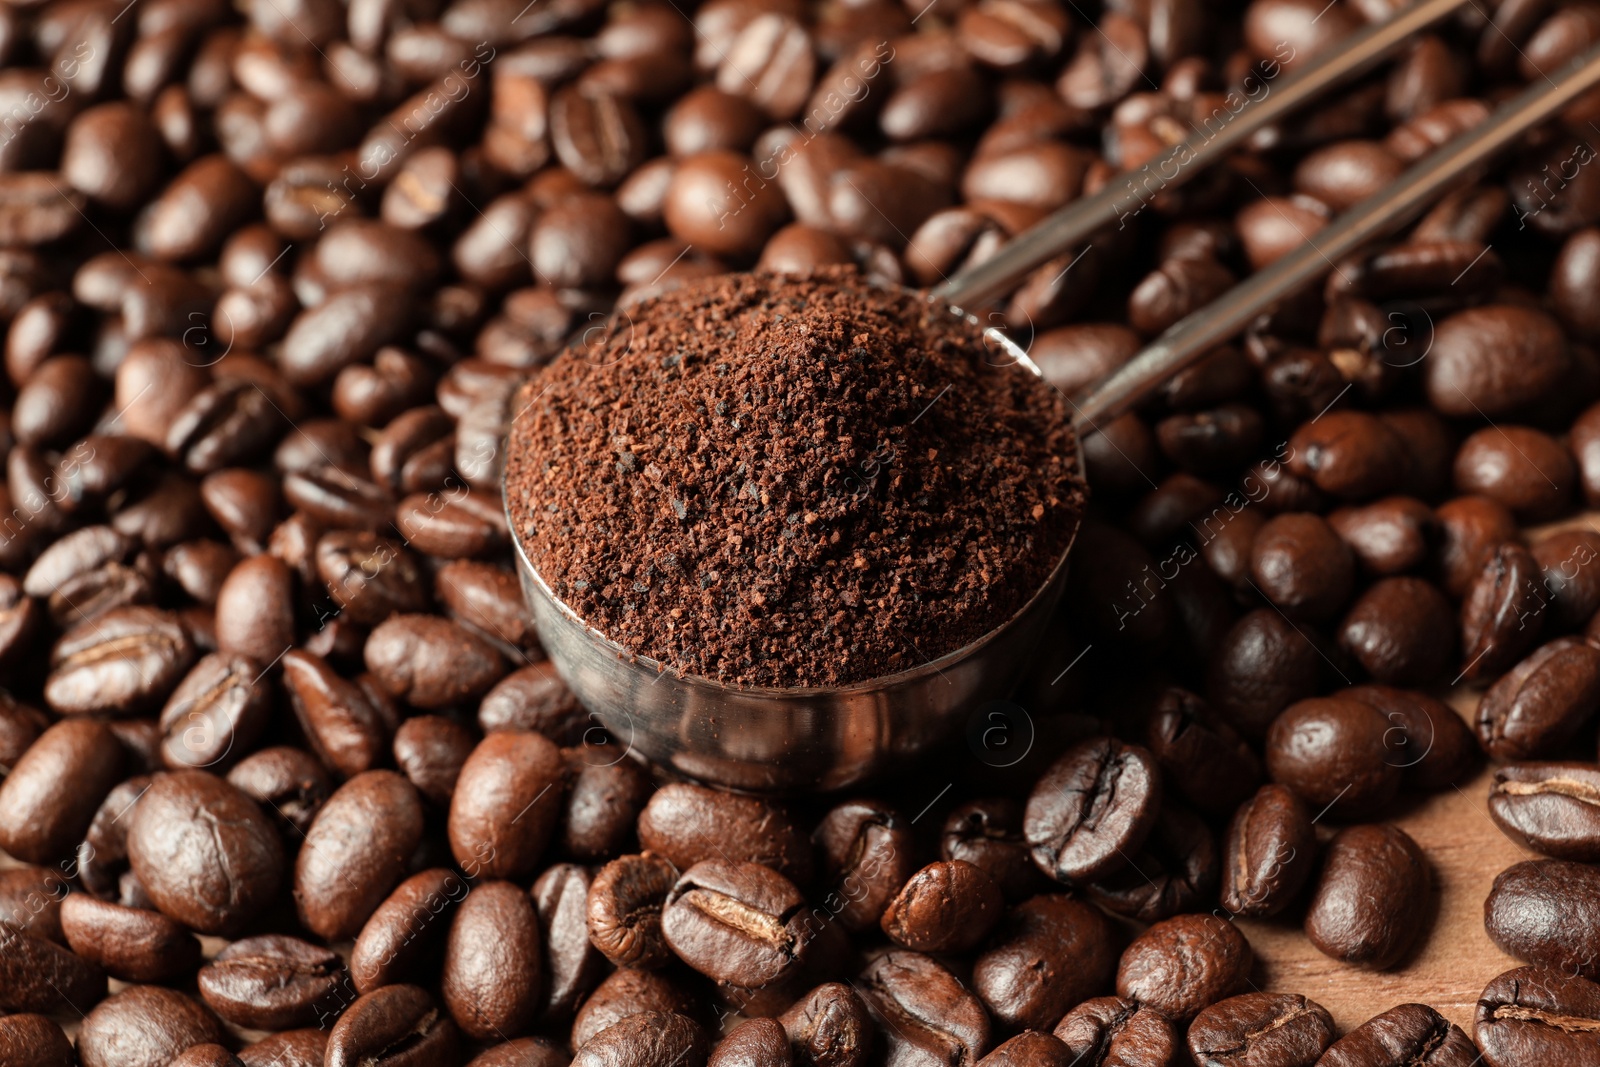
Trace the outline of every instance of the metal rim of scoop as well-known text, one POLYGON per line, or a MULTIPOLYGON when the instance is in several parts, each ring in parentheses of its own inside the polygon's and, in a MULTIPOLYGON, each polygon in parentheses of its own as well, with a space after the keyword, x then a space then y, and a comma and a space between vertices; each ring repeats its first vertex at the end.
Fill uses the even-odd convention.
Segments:
MULTIPOLYGON (((1016 623, 1038 607, 1042 600, 1058 596, 1064 583, 1069 557, 1083 522, 1082 509, 1074 516, 1064 546, 1046 578, 1017 610, 975 640, 913 668, 836 687, 781 687, 736 685, 676 669, 663 661, 630 651, 591 625, 552 591, 527 555, 511 512, 509 492, 502 477, 502 504, 517 560, 524 573, 569 624, 582 628, 591 642, 601 645, 622 661, 684 684, 720 693, 734 692, 766 700, 812 701, 819 697, 886 690, 933 675, 967 658, 1008 633, 1016 623)), ((983 328, 983 337, 1001 348, 1009 359, 1042 380, 1043 372, 1025 351, 996 327, 983 328)), ((1087 489, 1081 441, 1073 431, 1079 480, 1087 489)), ((947 303, 946 310, 973 325, 983 326, 977 316, 947 303)), ((932 304, 944 302, 914 290, 907 290, 932 304)))

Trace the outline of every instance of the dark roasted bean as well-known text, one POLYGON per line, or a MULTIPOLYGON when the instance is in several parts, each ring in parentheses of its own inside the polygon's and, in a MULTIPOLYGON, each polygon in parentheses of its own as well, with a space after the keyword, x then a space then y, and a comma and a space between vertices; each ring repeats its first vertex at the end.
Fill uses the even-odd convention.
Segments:
POLYGON ((589 888, 586 911, 589 940, 606 958, 619 967, 659 968, 669 961, 672 953, 662 933, 663 911, 680 873, 672 864, 655 853, 619 857, 601 868, 589 888))
POLYGON ((597 1034, 579 1047, 572 1061, 574 1067, 622 1067, 629 1064, 638 1067, 705 1067, 709 1051, 709 1042, 702 1028, 693 1019, 679 1014, 645 1011, 627 1017, 597 1034))
POLYGON ((1066 1014, 1054 1029, 1054 1036, 1066 1045, 1075 1062, 1091 1067, 1151 1067, 1172 1062, 1180 1045, 1180 1038, 1172 1023, 1158 1011, 1117 997, 1106 996, 1085 1000, 1066 1014))
POLYGON ((446 943, 441 994, 448 1011, 466 1035, 480 1041, 509 1036, 525 1026, 540 1002, 542 974, 540 929, 532 901, 525 890, 508 882, 489 881, 478 884, 457 906, 446 943))
POLYGON ((1498 874, 1484 905, 1484 926, 1490 938, 1505 951, 1531 964, 1546 966, 1593 980, 1600 975, 1600 948, 1600 879, 1592 866, 1567 860, 1539 859, 1515 864, 1498 874))
POLYGON ((1600 986, 1578 975, 1541 967, 1523 967, 1504 972, 1489 983, 1478 1000, 1474 1028, 1476 1042, 1488 1067, 1522 1067, 1533 1064, 1570 1062, 1581 1063, 1593 1055, 1592 1033, 1600 1022, 1600 986))
POLYGON ((1117 969, 1116 988, 1118 996, 1158 1010, 1179 1023, 1191 1021, 1206 1007, 1237 993, 1247 983, 1254 956, 1248 942, 1233 923, 1209 914, 1182 915, 1151 926, 1124 950, 1117 969))
POLYGON ((397 773, 375 769, 351 778, 326 801, 310 826, 294 866, 294 895, 298 916, 307 929, 326 939, 354 936, 403 875, 407 861, 423 836, 423 807, 415 788, 397 773), (375 810, 387 813, 387 818, 373 819, 375 810))
POLYGON ((254 801, 226 781, 204 771, 183 770, 157 776, 134 809, 128 835, 128 854, 133 870, 158 909, 200 932, 234 934, 266 907, 283 881, 285 861, 279 835, 254 801))
POLYGON ((458 1032, 448 1017, 443 1014, 426 991, 413 985, 388 986, 363 995, 348 1007, 329 1032, 324 1061, 326 1067, 387 1067, 408 1064, 448 1064, 458 1062, 458 1032))
POLYGON ((1034 787, 1025 814, 1024 833, 1039 867, 1052 877, 1067 883, 1095 881, 1124 867, 1153 827, 1161 799, 1159 770, 1150 754, 1141 748, 1104 738, 1079 743, 1057 760, 1034 787))
POLYGON ((1526 848, 1562 859, 1591 862, 1600 857, 1600 771, 1594 764, 1549 762, 1545 763, 1513 763, 1497 768, 1490 783, 1488 805, 1490 815, 1503 832, 1526 848))
POLYGON ((449 924, 444 915, 471 890, 467 882, 454 872, 443 868, 431 868, 405 879, 381 902, 361 928, 350 956, 350 971, 356 990, 364 994, 386 985, 398 984, 405 975, 425 969, 425 963, 442 948, 449 924))
POLYGON ((205 1007, 182 993, 156 986, 132 986, 100 1003, 83 1021, 77 1036, 78 1057, 83 1067, 163 1067, 172 1063, 180 1053, 195 1045, 213 1045, 224 1039, 222 1025, 205 1007))
POLYGON ((962 987, 959 981, 929 956, 895 949, 877 958, 862 974, 856 986, 881 1028, 891 1063, 943 1063, 955 1067, 973 1067, 990 1045, 990 1024, 982 1004, 962 987))
POLYGON ((1308 938, 1322 952, 1342 962, 1383 970, 1399 962, 1422 934, 1428 912, 1432 878, 1427 861, 1413 839, 1397 827, 1365 825, 1347 828, 1336 835, 1326 848, 1322 868, 1307 911, 1304 926, 1308 938))
POLYGON ((1470 1038, 1459 1028, 1430 1007, 1413 1003, 1399 1005, 1384 1012, 1351 1031, 1330 1046, 1318 1062, 1322 1067, 1397 1067, 1410 1064, 1420 1067, 1471 1067, 1480 1058, 1470 1038))
POLYGON ((109 975, 130 982, 160 982, 174 979, 192 970, 200 960, 200 942, 181 925, 156 912, 130 908, 96 899, 84 893, 73 893, 61 903, 61 923, 68 945, 82 958, 103 968, 109 975))
POLYGON ((1002 917, 1003 899, 999 885, 980 868, 960 860, 935 862, 912 875, 885 908, 879 925, 892 940, 907 948, 924 952, 957 952, 969 950, 983 940, 1002 917))
POLYGON ((1011 909, 986 950, 973 966, 973 988, 990 1012, 1007 1027, 1045 1028, 1073 1005, 1106 989, 1114 972, 1117 935, 1109 920, 1098 909, 1063 895, 1038 895, 1011 909))
POLYGON ((1568 637, 1555 640, 1535 651, 1500 679, 1484 695, 1478 707, 1476 725, 1479 742, 1490 756, 1504 761, 1548 757, 1590 719, 1600 697, 1600 649, 1576 638, 1568 637))
POLYGON ((1331 1043, 1335 1032, 1332 1018, 1325 1008, 1297 994, 1252 992, 1232 997, 1205 1008, 1194 1021, 1188 1032, 1188 1048, 1198 1062, 1244 1067, 1312 1067, 1331 1043))
POLYGON ((235 1025, 254 1029, 281 1030, 315 1024, 342 1007, 340 997, 345 980, 343 963, 335 952, 288 936, 266 935, 232 942, 198 973, 200 996, 223 1019, 235 1025))

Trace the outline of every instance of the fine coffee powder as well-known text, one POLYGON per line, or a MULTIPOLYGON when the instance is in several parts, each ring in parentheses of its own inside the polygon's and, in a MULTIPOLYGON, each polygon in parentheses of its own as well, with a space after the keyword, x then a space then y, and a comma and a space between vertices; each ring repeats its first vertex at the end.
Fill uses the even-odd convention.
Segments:
POLYGON ((914 294, 883 290, 847 270, 799 278, 760 274, 718 278, 641 302, 598 345, 567 351, 525 388, 511 436, 506 470, 511 519, 531 562, 555 594, 613 641, 680 671, 738 685, 834 687, 914 668, 972 641, 1010 617, 1040 588, 1073 535, 1085 497, 1064 397, 984 340, 980 329, 914 294))

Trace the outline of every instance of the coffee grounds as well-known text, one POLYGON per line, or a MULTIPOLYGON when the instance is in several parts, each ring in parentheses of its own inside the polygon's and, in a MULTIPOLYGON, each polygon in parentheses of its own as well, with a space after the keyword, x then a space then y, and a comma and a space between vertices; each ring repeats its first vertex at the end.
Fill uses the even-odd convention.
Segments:
POLYGON ((980 330, 916 295, 879 289, 849 270, 828 270, 803 279, 760 274, 723 277, 645 300, 614 326, 603 344, 562 354, 522 394, 506 460, 511 518, 530 560, 555 594, 612 641, 679 671, 738 685, 834 687, 914 668, 975 640, 1014 614, 1045 581, 1075 529, 1085 498, 1064 399, 1035 375, 984 344, 980 330))

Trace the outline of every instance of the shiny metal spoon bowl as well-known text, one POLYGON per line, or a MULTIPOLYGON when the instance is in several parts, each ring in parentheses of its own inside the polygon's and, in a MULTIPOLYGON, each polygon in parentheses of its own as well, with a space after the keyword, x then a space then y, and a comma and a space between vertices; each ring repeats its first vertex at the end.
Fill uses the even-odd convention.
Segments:
MULTIPOLYGON (((520 538, 513 536, 521 584, 546 653, 575 696, 619 744, 618 759, 628 749, 684 775, 740 789, 767 792, 827 791, 860 783, 952 736, 983 701, 1008 695, 1037 644, 1064 588, 1075 527, 1046 581, 1012 617, 974 642, 912 669, 838 688, 784 688, 731 686, 699 676, 676 673, 670 665, 631 653, 590 625, 554 594, 526 556, 520 538)), ((984 331, 998 357, 1041 374, 1027 354, 997 330, 984 331)), ((957 310, 970 323, 981 326, 976 317, 957 310)))

